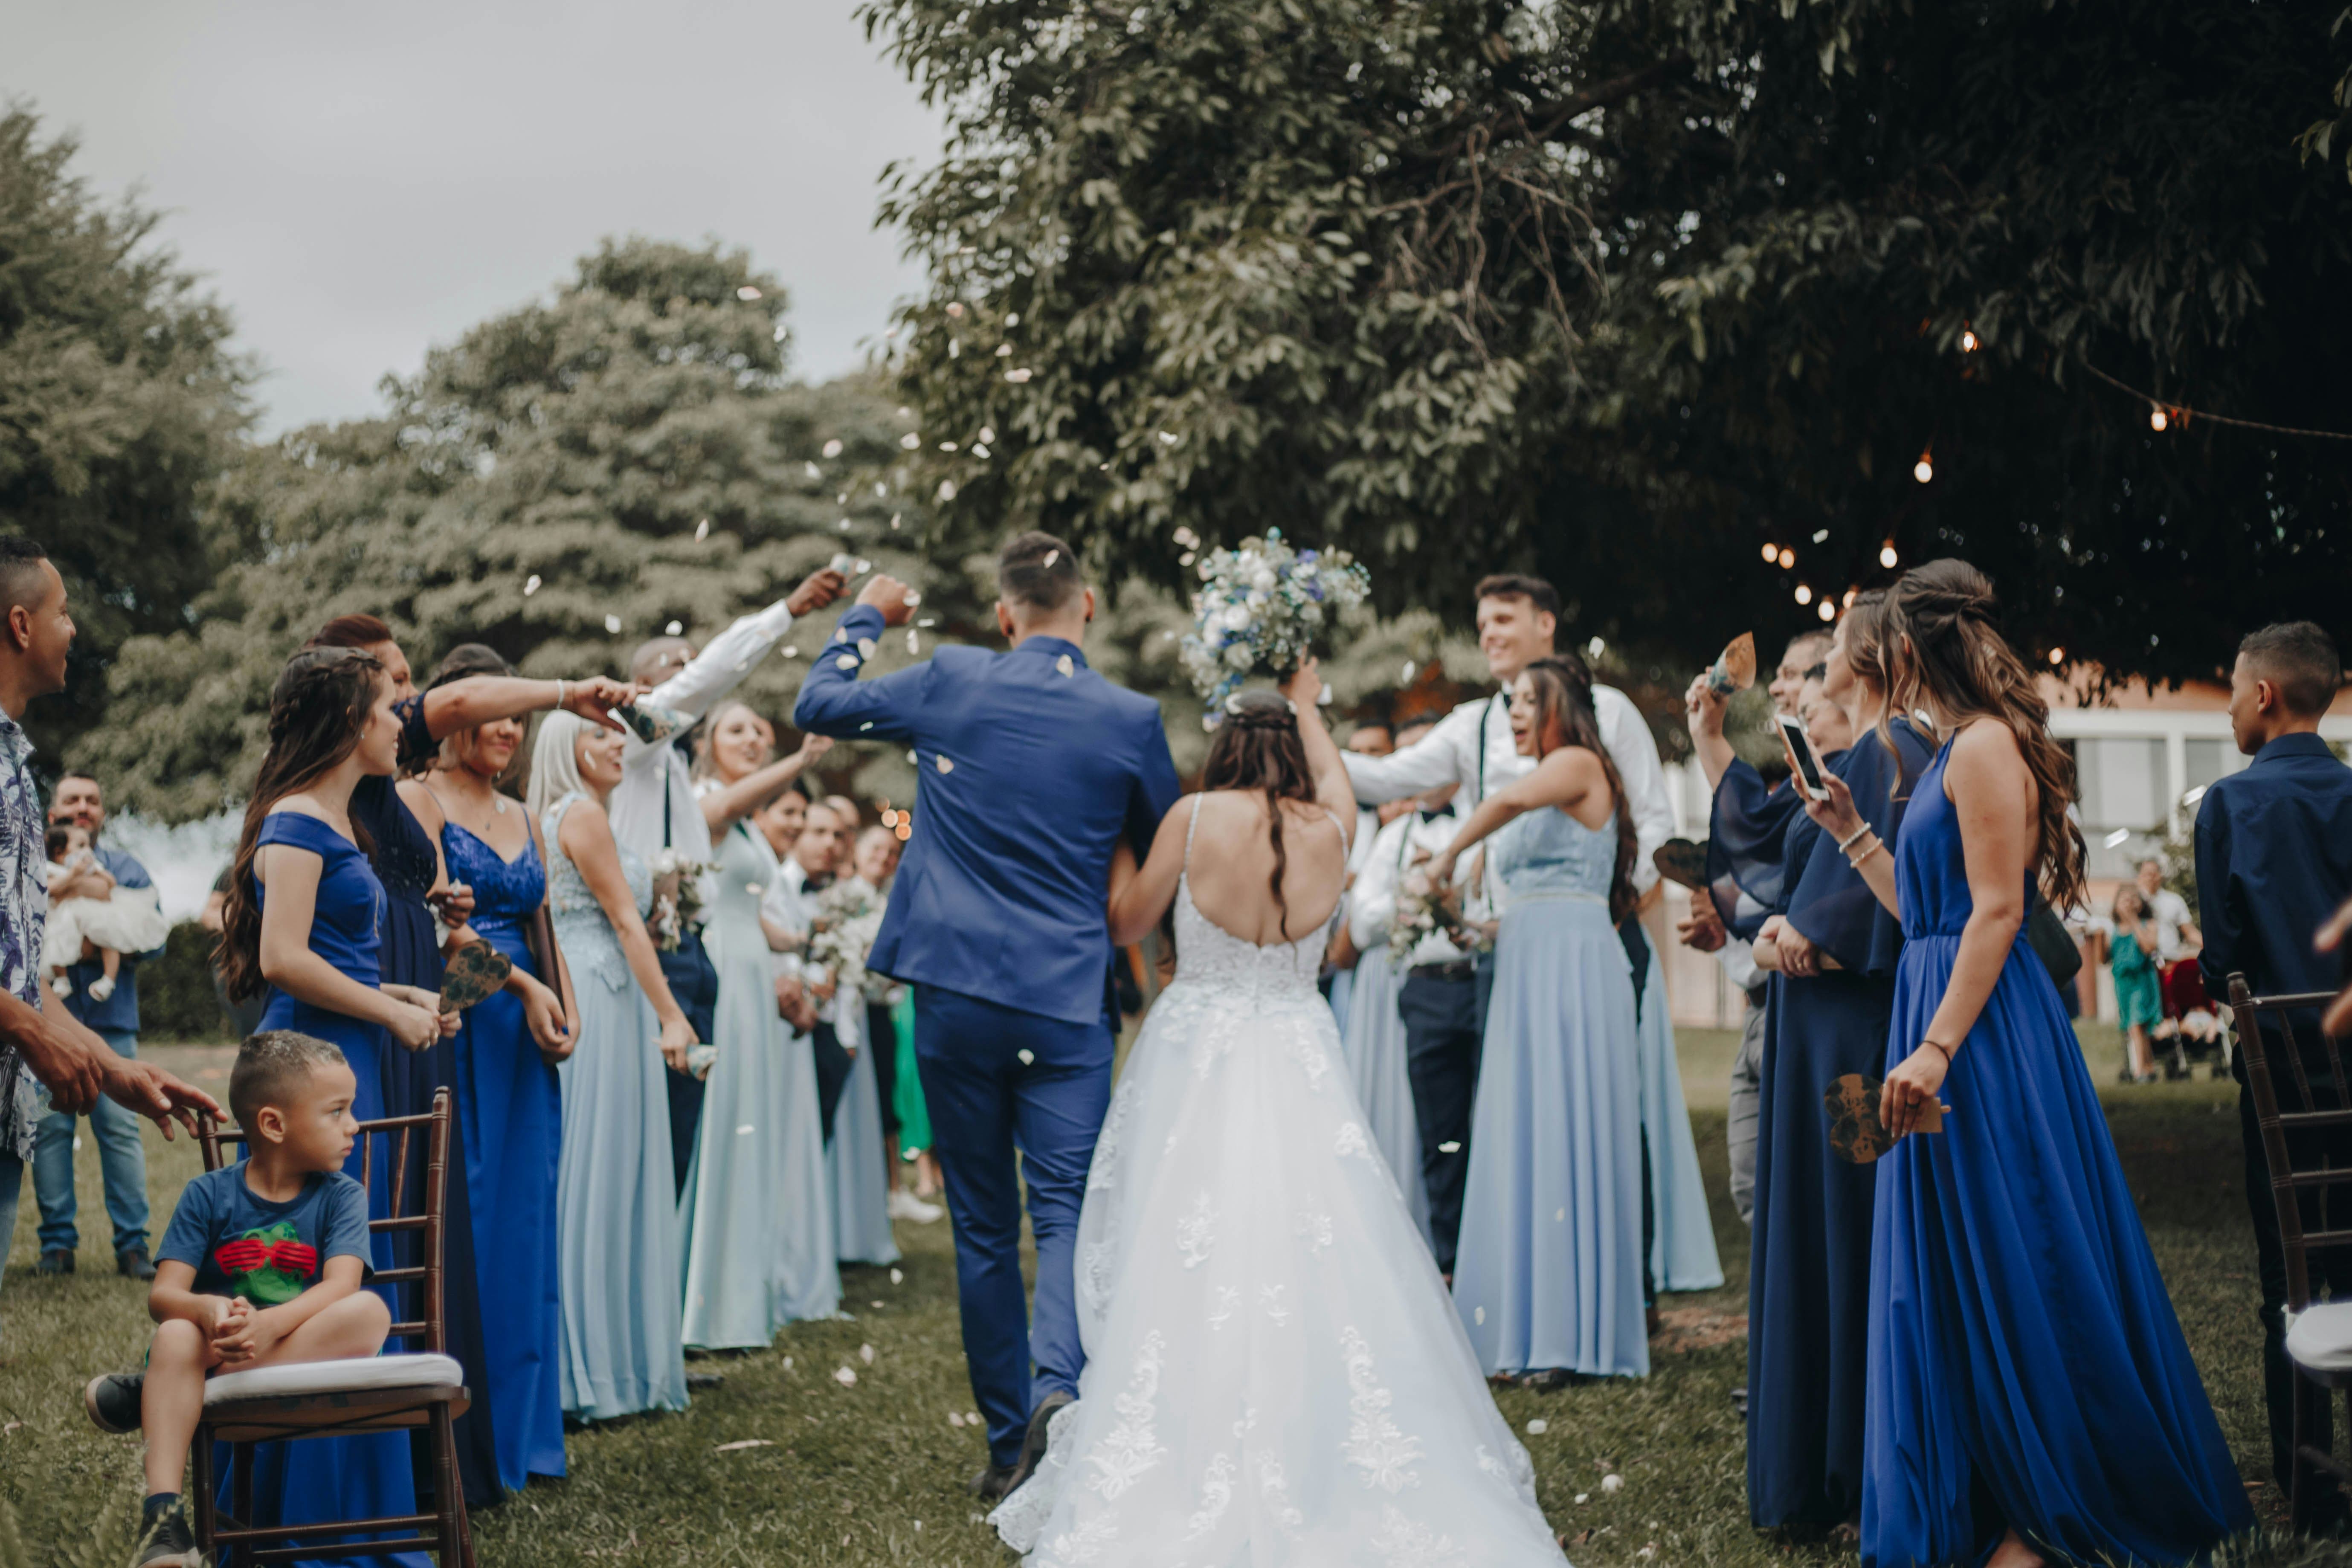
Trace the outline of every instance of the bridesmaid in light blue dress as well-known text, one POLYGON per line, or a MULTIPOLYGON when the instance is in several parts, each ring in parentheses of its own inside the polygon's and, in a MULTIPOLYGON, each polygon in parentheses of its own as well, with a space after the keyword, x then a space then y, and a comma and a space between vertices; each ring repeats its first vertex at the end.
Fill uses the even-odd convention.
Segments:
POLYGON ((863 1041, 866 1011, 862 994, 836 998, 839 1021, 835 1025, 845 1041, 858 1042, 835 1113, 835 1137, 827 1148, 828 1176, 834 1199, 837 1258, 845 1262, 887 1266, 900 1260, 888 1213, 887 1169, 878 1087, 873 1063, 872 1048, 896 1049, 895 1037, 877 1044, 863 1041))
POLYGON ((1407 1062, 1406 1035, 1397 1002, 1402 981, 1386 948, 1402 861, 1407 858, 1414 814, 1408 813, 1374 834, 1369 856, 1360 857, 1357 883, 1342 907, 1352 942, 1362 955, 1349 974, 1353 977, 1341 1029, 1342 1055, 1366 1115, 1366 1127, 1403 1192, 1408 1213, 1425 1242, 1430 1240, 1428 1189, 1423 1175, 1423 1152, 1407 1062))
POLYGON ((563 1104, 558 1184, 562 1406, 578 1420, 607 1419, 650 1409, 684 1409, 688 1403, 677 1280, 682 1255, 669 1139, 665 1058, 682 1068, 694 1034, 663 976, 644 918, 653 904, 652 874, 642 858, 614 840, 604 804, 621 776, 623 742, 620 733, 560 712, 542 723, 533 760, 530 804, 551 849, 549 899, 554 931, 573 978, 580 1011, 576 1047, 558 1067, 563 1104))
POLYGON ((1514 685, 1510 717, 1521 753, 1540 757, 1535 772, 1486 799, 1429 869, 1433 879, 1451 879, 1457 858, 1491 835, 1486 868, 1507 893, 1478 1087, 1454 1289, 1455 1303, 1483 1368, 1490 1374, 1645 1375, 1649 1368, 1643 1289, 1641 1110, 1633 985, 1615 922, 1632 914, 1633 840, 1618 777, 1601 742, 1585 685, 1572 667, 1548 658, 1530 665, 1514 685))
POLYGON ((780 867, 764 837, 740 820, 720 838, 704 940, 719 979, 712 1043, 718 1047, 681 1212, 686 1239, 684 1343, 696 1348, 767 1347, 777 1330, 791 1321, 832 1316, 841 1300, 833 1211, 812 1055, 779 1016, 771 951, 760 920, 761 902, 780 867))

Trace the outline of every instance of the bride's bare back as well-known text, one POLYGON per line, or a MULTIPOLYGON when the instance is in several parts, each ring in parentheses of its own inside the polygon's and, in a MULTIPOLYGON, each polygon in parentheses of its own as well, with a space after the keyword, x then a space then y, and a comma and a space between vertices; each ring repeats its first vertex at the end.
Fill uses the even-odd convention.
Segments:
POLYGON ((1236 937, 1263 945, 1297 941, 1328 923, 1343 892, 1349 844, 1339 825, 1321 805, 1286 800, 1281 809, 1283 850, 1282 906, 1276 903, 1273 883, 1276 861, 1263 794, 1214 790, 1179 803, 1171 817, 1187 816, 1197 806, 1201 817, 1192 837, 1189 873, 1193 905, 1205 919, 1236 937))

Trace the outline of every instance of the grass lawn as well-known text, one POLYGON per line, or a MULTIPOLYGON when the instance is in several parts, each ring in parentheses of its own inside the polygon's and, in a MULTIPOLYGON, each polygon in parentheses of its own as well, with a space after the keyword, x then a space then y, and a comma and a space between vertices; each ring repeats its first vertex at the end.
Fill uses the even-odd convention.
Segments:
MULTIPOLYGON (((766 1353, 693 1363, 726 1375, 685 1415, 632 1419, 572 1436, 569 1479, 539 1485, 475 1521, 481 1560, 499 1568, 541 1568, 604 1557, 629 1563, 1004 1567, 1009 1562, 961 1485, 985 1457, 978 1430, 950 1422, 972 1405, 960 1352, 950 1239, 943 1224, 899 1226, 902 1279, 883 1268, 845 1270, 846 1321, 794 1326, 766 1353)), ((1544 1506, 1580 1565, 1833 1562, 1853 1553, 1759 1535, 1746 1523, 1743 1432, 1728 1396, 1744 1377, 1747 1238, 1724 1192, 1723 1086, 1736 1038, 1718 1031, 1682 1031, 1682 1065, 1729 1283, 1717 1292, 1666 1300, 1671 1326, 1648 1380, 1500 1397, 1516 1426, 1541 1417, 1548 1430, 1528 1437, 1544 1506), (1598 1482, 1612 1470, 1625 1476, 1622 1490, 1604 1495, 1598 1482)), ((120 1563, 122 1552, 79 1553, 100 1520, 124 1521, 137 1490, 137 1445, 91 1429, 79 1406, 79 1387, 91 1373, 136 1365, 148 1335, 142 1291, 111 1269, 94 1150, 80 1160, 81 1272, 58 1280, 34 1274, 36 1214, 28 1173, 0 1304, 0 1495, 14 1509, 26 1564, 120 1563)), ((2204 1079, 2126 1090, 2114 1086, 2119 1049, 2114 1031, 2090 1027, 2084 1044, 2165 1277, 2246 1479, 2267 1483, 2270 1470, 2258 1375, 2257 1286, 2245 1213, 2233 1085, 2204 1079)), ((166 1145, 150 1130, 150 1167, 158 1237, 177 1188, 198 1165, 186 1142, 166 1145)), ((226 1051, 192 1047, 153 1051, 158 1059, 225 1088, 226 1051)), ((0 1568, 16 1560, 0 1515, 0 1568)), ((2259 1511, 2278 1515, 2274 1491, 2257 1490, 2259 1511)))

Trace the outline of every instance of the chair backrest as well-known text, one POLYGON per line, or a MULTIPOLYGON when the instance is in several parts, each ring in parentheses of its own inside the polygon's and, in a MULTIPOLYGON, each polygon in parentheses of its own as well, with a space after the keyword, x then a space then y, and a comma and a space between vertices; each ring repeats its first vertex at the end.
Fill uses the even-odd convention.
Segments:
POLYGON ((2308 1250, 2352 1247, 2352 1229, 2327 1226, 2325 1195, 2329 1188, 2352 1185, 2352 1167, 2332 1167, 2319 1141, 2291 1141, 2290 1133, 2305 1130, 2352 1128, 2352 1086, 2347 1083, 2339 1041, 2317 1027, 2313 1016, 2334 997, 2329 992, 2254 997, 2242 973, 2228 976, 2230 1008, 2265 1153, 2288 1272, 2288 1310, 2300 1312, 2309 1302, 2308 1250), (2327 1070, 2325 1088, 2336 1103, 2323 1107, 2316 1095, 2296 1026, 2298 1016, 2321 1047, 2327 1070), (2300 1193, 2312 1190, 2322 1195, 2320 1228, 2305 1232, 2300 1193), (2275 1045, 2298 1109, 2282 1111, 2275 1045), (2296 1169, 2292 1154, 2299 1142, 2310 1154, 2305 1169, 2296 1169))
MULTIPOLYGON (((370 1191, 370 1233, 416 1237, 419 1256, 414 1263, 374 1270, 371 1281, 375 1286, 415 1282, 423 1287, 417 1298, 401 1291, 402 1300, 417 1301, 418 1317, 393 1323, 388 1336, 421 1342, 411 1348, 437 1352, 446 1351, 443 1270, 447 1158, 453 1100, 449 1089, 436 1091, 429 1112, 359 1122, 357 1137, 361 1184, 370 1191), (410 1212, 413 1139, 421 1131, 425 1138, 423 1180, 414 1212, 410 1212), (376 1157, 379 1139, 391 1147, 389 1157, 380 1162, 376 1157), (388 1191, 389 1203, 378 1205, 378 1191, 388 1191), (388 1211, 377 1217, 379 1205, 388 1211)), ((224 1146, 249 1141, 244 1130, 202 1116, 196 1131, 206 1172, 225 1165, 224 1146)))

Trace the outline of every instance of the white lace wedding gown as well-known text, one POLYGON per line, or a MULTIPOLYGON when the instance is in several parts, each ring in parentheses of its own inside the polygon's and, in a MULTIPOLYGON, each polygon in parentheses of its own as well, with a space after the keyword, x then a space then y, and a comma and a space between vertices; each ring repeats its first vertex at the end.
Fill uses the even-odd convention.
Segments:
POLYGON ((1366 1125, 1342 1060, 1333 1016, 1314 987, 1323 936, 1261 948, 1213 925, 1193 904, 1187 875, 1175 900, 1178 974, 1152 1009, 1113 1096, 1091 1168, 1078 1236, 1076 1296, 1087 1360, 1078 1402, 1055 1415, 1045 1460, 990 1519, 1032 1568, 1496 1568, 1564 1561, 1535 1500, 1530 1462, 1495 1407, 1453 1304, 1366 1125))

